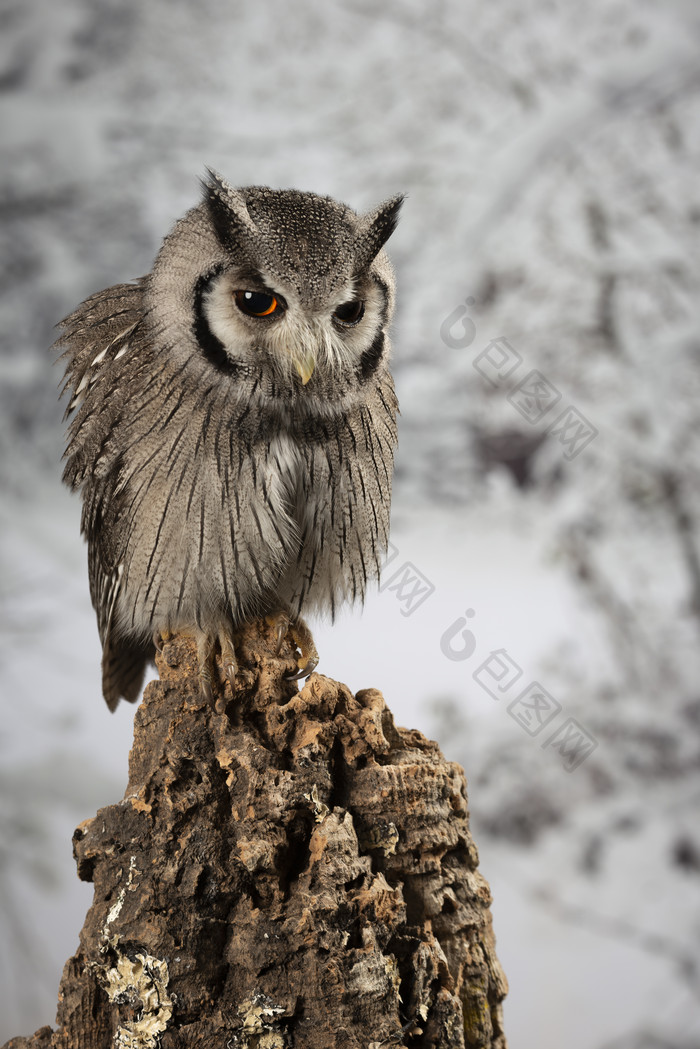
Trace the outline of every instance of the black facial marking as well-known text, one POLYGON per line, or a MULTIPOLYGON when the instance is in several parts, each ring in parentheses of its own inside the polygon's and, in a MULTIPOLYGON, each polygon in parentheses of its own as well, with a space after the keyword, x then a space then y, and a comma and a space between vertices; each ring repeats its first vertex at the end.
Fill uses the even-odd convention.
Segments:
POLYGON ((383 331, 380 330, 375 337, 370 347, 364 351, 360 358, 359 368, 361 380, 366 381, 373 375, 377 368, 383 355, 385 339, 383 331))
POLYGON ((199 279, 195 287, 194 298, 194 316, 193 329, 195 337, 204 357, 218 370, 226 374, 233 375, 238 372, 238 365, 230 359, 226 353, 223 343, 213 334, 208 325, 203 308, 203 298, 212 282, 224 269, 220 266, 199 279))

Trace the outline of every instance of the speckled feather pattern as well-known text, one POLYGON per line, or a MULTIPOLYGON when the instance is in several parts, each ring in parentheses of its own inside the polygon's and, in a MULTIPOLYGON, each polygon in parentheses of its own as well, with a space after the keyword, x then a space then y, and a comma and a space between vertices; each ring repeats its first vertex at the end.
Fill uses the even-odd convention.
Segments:
POLYGON ((197 629, 212 634, 257 615, 286 610, 293 616, 335 610, 343 601, 363 600, 369 580, 377 578, 388 535, 397 404, 388 364, 388 328, 393 308, 393 275, 382 245, 394 227, 399 201, 391 201, 364 218, 326 197, 254 187, 237 191, 214 175, 206 185, 204 202, 187 214, 165 240, 151 274, 135 283, 118 285, 89 298, 62 323, 69 424, 64 480, 83 497, 82 530, 87 539, 90 586, 103 648, 103 689, 108 705, 138 697, 154 631, 197 629), (212 286, 226 309, 230 289, 251 279, 284 295, 289 308, 282 322, 258 326, 234 313, 222 322, 224 339, 212 334, 207 305, 212 286), (330 322, 329 305, 342 300, 348 289, 368 301, 364 321, 346 332, 330 322), (295 341, 313 349, 317 366, 305 386, 291 366, 295 341))

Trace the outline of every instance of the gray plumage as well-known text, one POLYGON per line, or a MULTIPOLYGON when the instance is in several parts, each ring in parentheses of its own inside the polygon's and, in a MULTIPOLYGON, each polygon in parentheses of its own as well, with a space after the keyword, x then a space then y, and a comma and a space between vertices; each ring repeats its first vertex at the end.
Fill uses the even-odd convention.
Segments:
POLYGON ((211 172, 200 205, 187 212, 166 238, 148 277, 94 294, 62 323, 69 424, 64 481, 83 495, 82 533, 87 537, 90 588, 103 648, 103 693, 110 708, 138 697, 155 636, 180 631, 195 633, 205 654, 249 617, 285 613, 294 625, 306 612, 334 611, 341 602, 363 599, 369 579, 376 577, 387 544, 397 406, 389 365, 388 329, 393 311, 394 277, 383 245, 395 227, 402 198, 394 198, 363 217, 326 196, 258 187, 234 189, 211 172))

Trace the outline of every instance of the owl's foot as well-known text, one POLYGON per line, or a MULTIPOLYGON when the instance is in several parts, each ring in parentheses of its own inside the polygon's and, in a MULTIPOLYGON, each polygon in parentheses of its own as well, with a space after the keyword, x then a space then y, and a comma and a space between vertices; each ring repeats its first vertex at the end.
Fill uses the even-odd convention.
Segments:
POLYGON ((216 710, 213 690, 215 665, 214 656, 217 643, 220 649, 222 666, 232 690, 234 689, 237 670, 237 665, 233 640, 228 630, 222 628, 216 636, 202 633, 197 635, 198 672, 202 693, 211 707, 216 710))
POLYGON ((293 674, 286 675, 286 680, 295 680, 309 677, 319 663, 319 656, 310 629, 303 619, 292 620, 288 614, 282 611, 274 615, 267 616, 266 620, 270 626, 274 627, 277 641, 276 652, 278 656, 285 638, 288 634, 299 650, 300 654, 297 660, 298 671, 293 674))
POLYGON ((288 632, 298 648, 300 653, 297 663, 298 669, 297 673, 286 676, 288 680, 295 680, 301 678, 308 678, 315 670, 319 661, 319 656, 310 629, 302 618, 290 624, 288 632))
POLYGON ((166 629, 153 631, 152 642, 156 650, 160 654, 162 654, 163 648, 164 645, 171 641, 174 636, 172 632, 169 629, 165 628, 166 629))

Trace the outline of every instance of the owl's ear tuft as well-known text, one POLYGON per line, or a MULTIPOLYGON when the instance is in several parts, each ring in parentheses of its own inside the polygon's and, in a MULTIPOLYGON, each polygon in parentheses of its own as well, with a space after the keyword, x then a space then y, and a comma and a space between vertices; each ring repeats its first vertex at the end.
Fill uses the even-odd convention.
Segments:
POLYGON ((207 168, 208 178, 202 180, 203 195, 217 236, 223 247, 238 254, 245 254, 259 234, 250 216, 242 193, 228 184, 219 174, 207 168))
POLYGON ((369 265, 374 259, 396 228, 401 207, 405 198, 402 193, 383 202, 361 218, 357 234, 356 249, 356 267, 358 271, 369 265))

